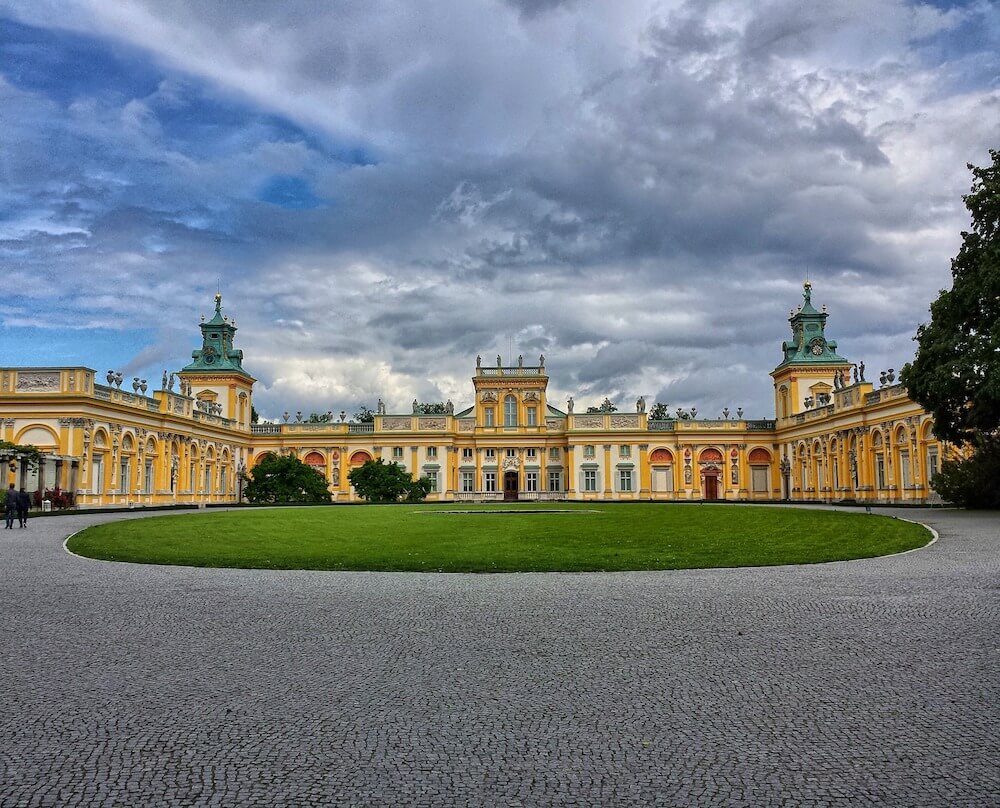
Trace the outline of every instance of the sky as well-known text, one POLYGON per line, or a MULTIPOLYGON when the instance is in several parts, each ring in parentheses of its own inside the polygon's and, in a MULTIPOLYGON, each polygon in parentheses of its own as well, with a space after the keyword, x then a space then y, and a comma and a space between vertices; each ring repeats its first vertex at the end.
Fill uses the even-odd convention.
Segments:
POLYGON ((984 165, 1000 142, 1000 4, 984 0, 921 3, 916 0, 688 0, 470 0, 329 2, 193 0, 0 0, 0 365, 86 365, 158 383, 163 370, 179 370, 201 342, 197 324, 219 289, 255 384, 255 405, 262 416, 357 409, 382 397, 390 411, 409 411, 413 399, 471 405, 475 359, 546 357, 550 403, 561 408, 572 394, 578 411, 605 398, 632 410, 638 395, 715 418, 726 405, 754 418, 774 416, 770 378, 807 277, 841 355, 866 363, 869 378, 912 359, 914 333, 940 289, 950 286, 950 262, 970 221, 961 199, 972 184, 966 164, 984 165))

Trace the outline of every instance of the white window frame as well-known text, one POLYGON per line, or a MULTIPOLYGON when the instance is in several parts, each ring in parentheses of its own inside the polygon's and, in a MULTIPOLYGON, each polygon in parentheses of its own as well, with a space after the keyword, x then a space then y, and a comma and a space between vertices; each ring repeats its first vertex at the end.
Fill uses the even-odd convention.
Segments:
POLYGON ((597 492, 597 469, 585 469, 583 472, 584 492, 593 493, 597 492))
POLYGON ((619 475, 619 491, 625 493, 633 493, 633 474, 632 469, 618 469, 619 475))

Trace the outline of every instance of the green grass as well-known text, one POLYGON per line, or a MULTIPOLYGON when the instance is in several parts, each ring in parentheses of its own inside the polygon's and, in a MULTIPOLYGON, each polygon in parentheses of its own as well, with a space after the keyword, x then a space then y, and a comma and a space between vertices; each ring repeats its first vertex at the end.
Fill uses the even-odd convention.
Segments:
POLYGON ((853 513, 785 508, 646 504, 612 505, 594 504, 513 505, 520 513, 496 513, 512 506, 375 506, 262 509, 178 515, 106 523, 81 532, 68 541, 69 550, 85 556, 109 560, 197 566, 290 569, 469 572, 632 570, 728 567, 809 563, 884 555, 923 546, 932 538, 926 528, 887 517, 853 513), (571 511, 533 515, 524 511, 542 509, 571 511), (474 509, 472 514, 447 513, 474 509))

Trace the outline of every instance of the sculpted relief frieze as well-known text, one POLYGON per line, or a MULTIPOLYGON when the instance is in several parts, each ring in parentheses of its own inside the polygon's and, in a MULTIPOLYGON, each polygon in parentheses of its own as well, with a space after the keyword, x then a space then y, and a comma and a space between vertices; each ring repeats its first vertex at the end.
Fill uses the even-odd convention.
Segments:
POLYGON ((418 418, 418 429, 435 430, 443 430, 446 426, 446 418, 418 418))
POLYGON ((603 427, 603 416, 597 415, 595 416, 575 416, 573 424, 576 428, 599 429, 603 427))
POLYGON ((36 371, 34 372, 21 372, 17 374, 16 390, 20 392, 58 392, 60 388, 60 375, 58 371, 36 371))
POLYGON ((408 416, 384 416, 382 420, 382 429, 388 431, 410 430, 411 426, 411 418, 408 416))
POLYGON ((639 425, 639 415, 613 415, 611 418, 611 429, 638 429, 639 425))

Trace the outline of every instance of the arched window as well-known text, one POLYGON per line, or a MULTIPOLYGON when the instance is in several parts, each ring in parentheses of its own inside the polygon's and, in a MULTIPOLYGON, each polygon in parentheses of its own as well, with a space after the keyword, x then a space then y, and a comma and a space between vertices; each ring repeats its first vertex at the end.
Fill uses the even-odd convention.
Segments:
POLYGON ((517 403, 516 398, 512 395, 507 395, 504 399, 504 427, 511 427, 517 426, 517 403))

